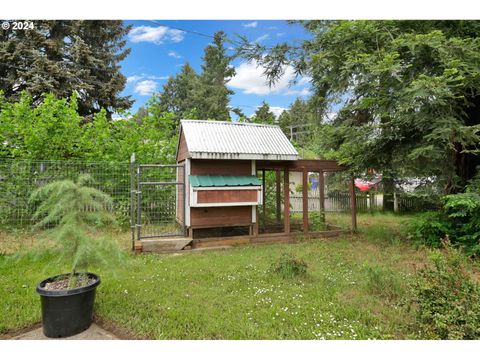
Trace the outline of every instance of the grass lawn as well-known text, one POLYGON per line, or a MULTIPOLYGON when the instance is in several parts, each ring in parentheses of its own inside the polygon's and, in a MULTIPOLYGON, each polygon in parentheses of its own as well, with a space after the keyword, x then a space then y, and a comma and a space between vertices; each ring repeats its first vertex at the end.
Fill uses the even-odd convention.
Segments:
MULTIPOLYGON (((359 215, 359 234, 321 240, 311 240, 293 244, 254 246, 244 246, 222 251, 191 252, 179 255, 131 254, 123 266, 115 269, 105 268, 89 269, 102 277, 102 284, 98 287, 95 312, 98 317, 142 338, 165 339, 339 339, 408 338, 414 336, 414 318, 408 307, 402 304, 408 296, 406 289, 415 267, 426 262, 427 251, 415 248, 400 236, 401 223, 407 218, 390 215, 359 215), (286 279, 270 270, 284 252, 306 261, 308 267, 306 277, 286 279)), ((26 256, 15 262, 10 255, 1 255, 0 260, 0 308, 0 334, 40 322, 40 302, 34 288, 40 280, 65 270, 51 265, 52 256, 37 260, 26 256)), ((31 243, 37 235, 24 236, 20 234, 0 235, 0 252, 13 252, 31 243)), ((116 233, 117 238, 128 248, 129 233, 116 233)))

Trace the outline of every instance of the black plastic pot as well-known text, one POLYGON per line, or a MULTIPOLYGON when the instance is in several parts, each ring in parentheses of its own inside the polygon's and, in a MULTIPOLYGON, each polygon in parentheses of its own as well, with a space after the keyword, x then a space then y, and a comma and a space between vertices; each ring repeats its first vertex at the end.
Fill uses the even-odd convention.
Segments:
POLYGON ((94 301, 97 287, 101 281, 98 275, 91 273, 84 273, 96 281, 88 286, 65 290, 47 290, 44 288, 46 283, 51 282, 60 277, 68 276, 69 274, 58 275, 44 280, 37 285, 36 291, 41 297, 43 333, 48 337, 57 338, 71 336, 79 333, 87 329, 92 323, 94 301))

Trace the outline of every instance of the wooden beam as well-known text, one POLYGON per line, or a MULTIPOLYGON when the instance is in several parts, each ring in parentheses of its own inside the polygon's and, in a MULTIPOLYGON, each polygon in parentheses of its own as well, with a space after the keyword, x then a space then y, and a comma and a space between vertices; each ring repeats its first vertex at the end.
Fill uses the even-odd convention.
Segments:
POLYGON ((318 171, 318 169, 325 171, 343 171, 347 169, 347 167, 340 165, 334 160, 301 160, 287 161, 265 160, 257 160, 256 164, 258 169, 282 169, 286 168, 291 171, 302 171, 304 167, 308 171, 318 171))
POLYGON ((357 216, 356 201, 355 188, 354 179, 352 178, 350 182, 350 187, 351 207, 351 217, 352 231, 356 232, 357 230, 357 216))
POLYGON ((303 231, 305 234, 308 233, 308 172, 304 167, 302 174, 303 174, 302 183, 302 202, 303 210, 302 208, 303 222, 303 231))
POLYGON ((320 219, 321 223, 325 223, 325 189, 324 172, 320 170, 319 173, 319 179, 318 183, 319 191, 319 198, 320 204, 319 208, 320 212, 320 219))
POLYGON ((265 196, 266 192, 266 188, 265 169, 262 169, 262 223, 263 229, 265 229, 266 219, 266 198, 265 196))
POLYGON ((288 169, 284 169, 284 232, 288 234, 289 232, 290 234, 290 198, 289 177, 289 171, 288 169))
POLYGON ((281 218, 281 175, 280 170, 276 170, 276 218, 277 222, 280 222, 281 218))

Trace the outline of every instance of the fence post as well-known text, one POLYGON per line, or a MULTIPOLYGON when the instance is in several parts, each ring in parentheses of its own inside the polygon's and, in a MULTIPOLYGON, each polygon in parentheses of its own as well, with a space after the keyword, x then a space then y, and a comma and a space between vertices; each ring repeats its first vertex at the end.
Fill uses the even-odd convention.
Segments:
POLYGON ((351 213, 352 229, 355 233, 357 230, 357 221, 356 214, 357 216, 356 201, 356 194, 355 189, 354 178, 352 178, 350 182, 350 192, 351 202, 350 200, 351 206, 351 213))
POLYGON ((130 159, 130 163, 131 187, 130 196, 131 204, 130 202, 131 212, 131 221, 132 243, 132 251, 136 250, 135 249, 135 153, 132 153, 130 159))
POLYGON ((284 172, 284 232, 288 234, 290 233, 290 194, 289 173, 289 169, 285 167, 284 172))
POLYGON ((308 179, 308 171, 304 168, 303 167, 302 174, 302 204, 303 226, 303 231, 305 234, 308 233, 308 209, 309 211, 308 204, 308 188, 309 184, 308 179))
POLYGON ((319 204, 320 210, 319 208, 320 214, 320 220, 322 224, 325 224, 325 189, 324 174, 323 170, 319 170, 319 179, 318 183, 319 193, 319 198, 320 202, 319 204))

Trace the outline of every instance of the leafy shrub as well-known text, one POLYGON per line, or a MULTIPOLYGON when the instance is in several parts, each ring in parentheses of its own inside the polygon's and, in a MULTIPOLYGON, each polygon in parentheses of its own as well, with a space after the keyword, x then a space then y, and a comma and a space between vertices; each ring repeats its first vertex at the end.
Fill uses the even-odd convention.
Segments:
POLYGON ((416 305, 416 316, 421 335, 429 338, 446 339, 480 339, 480 287, 471 277, 464 266, 466 260, 458 249, 451 248, 446 241, 444 253, 437 250, 432 256, 433 267, 426 267, 417 272, 413 288, 413 300, 416 305))
POLYGON ((403 289, 400 283, 399 279, 394 272, 383 267, 378 265, 372 265, 365 263, 363 267, 366 277, 366 286, 370 293, 392 300, 396 299, 403 293, 403 289))
POLYGON ((325 215, 324 213, 322 217, 318 211, 311 213, 309 213, 309 227, 310 227, 312 231, 321 231, 328 230, 328 226, 325 219, 325 215))
POLYGON ((466 248, 467 252, 477 255, 480 254, 480 194, 473 192, 469 192, 461 194, 449 195, 444 197, 444 212, 450 221, 451 233, 450 238, 455 242, 466 248))
POLYGON ((280 275, 284 278, 293 278, 306 275, 307 270, 307 264, 303 260, 295 258, 295 256, 291 254, 284 253, 272 266, 272 271, 280 275))
POLYGON ((430 212, 419 215, 411 222, 407 230, 409 237, 423 244, 436 247, 440 247, 442 238, 448 235, 452 244, 463 248, 467 254, 476 256, 480 255, 480 193, 469 191, 465 193, 444 196, 442 199, 442 209, 438 212, 430 212))
POLYGON ((448 233, 450 233, 450 224, 447 217, 443 214, 439 212, 425 212, 427 213, 418 214, 411 220, 407 227, 408 237, 422 244, 434 247, 439 247, 441 244, 441 239, 448 233))

